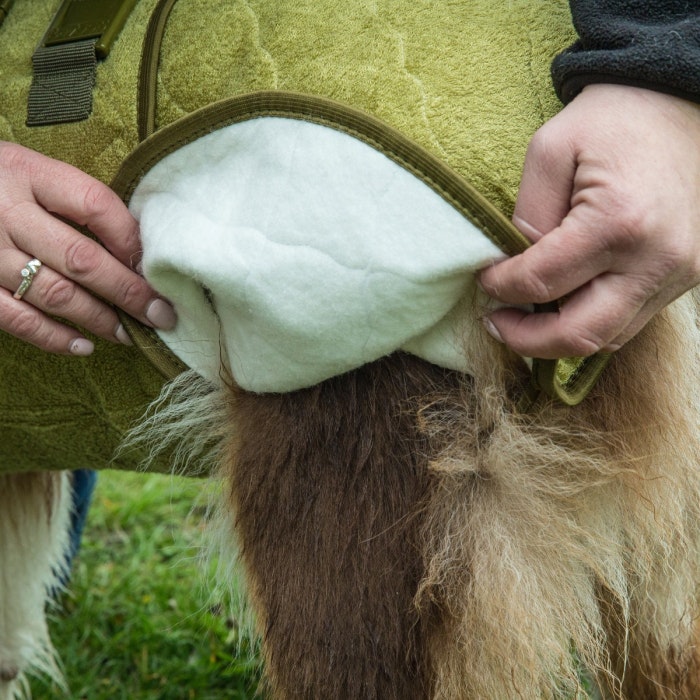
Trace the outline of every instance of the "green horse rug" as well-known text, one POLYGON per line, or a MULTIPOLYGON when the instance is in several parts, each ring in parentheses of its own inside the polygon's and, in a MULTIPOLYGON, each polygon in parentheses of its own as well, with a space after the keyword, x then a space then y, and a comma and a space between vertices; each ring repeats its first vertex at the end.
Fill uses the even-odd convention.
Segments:
MULTIPOLYGON (((145 278, 177 308, 178 326, 160 335, 124 316, 134 347, 97 342, 94 355, 81 359, 52 356, 2 335, 2 422, 0 494, 0 698, 19 696, 28 669, 58 673, 42 610, 66 545, 70 482, 67 471, 76 467, 171 470, 220 479, 224 485, 220 514, 226 552, 235 549, 262 646, 267 692, 278 698, 580 698, 582 668, 610 698, 694 698, 700 692, 695 630, 700 547, 698 407, 688 400, 700 379, 690 351, 698 342, 695 298, 686 294, 616 356, 546 362, 515 356, 489 338, 480 322, 490 303, 475 284, 475 272, 503 256, 520 253, 528 243, 510 223, 526 147, 534 132, 560 108, 550 84, 549 63, 574 37, 566 2, 335 2, 223 0, 105 3, 95 21, 110 50, 70 101, 80 114, 65 116, 54 98, 36 97, 31 58, 60 6, 51 0, 17 2, 0 28, 0 136, 76 166, 114 187, 140 223, 145 278)), ((75 2, 52 26, 68 34, 93 31, 75 2)))

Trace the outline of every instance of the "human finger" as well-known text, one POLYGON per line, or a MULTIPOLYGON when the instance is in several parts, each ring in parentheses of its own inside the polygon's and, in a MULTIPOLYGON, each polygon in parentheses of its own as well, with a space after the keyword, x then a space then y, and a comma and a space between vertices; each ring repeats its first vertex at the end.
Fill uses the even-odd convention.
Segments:
POLYGON ((58 354, 82 356, 90 355, 94 349, 94 344, 83 336, 77 331, 47 316, 34 306, 13 298, 13 294, 4 288, 0 288, 0 329, 43 350, 58 354))
POLYGON ((687 291, 685 286, 677 285, 676 286, 663 288, 660 292, 649 299, 630 323, 603 349, 607 351, 613 351, 620 348, 640 332, 645 325, 650 321, 652 317, 680 296, 687 291))
POLYGON ((74 282, 57 273, 47 265, 39 263, 36 268, 37 259, 27 262, 28 256, 23 252, 16 250, 3 251, 2 257, 4 264, 0 274, 0 285, 12 293, 14 289, 14 299, 24 304, 29 304, 45 314, 71 322, 106 340, 128 344, 132 343, 113 309, 90 294, 74 282))
POLYGON ((558 121, 555 117, 538 130, 529 143, 523 167, 523 171, 512 219, 516 227, 531 241, 536 242, 544 235, 559 226, 570 210, 571 197, 577 164, 576 154, 567 132, 561 129, 558 121))
MULTIPOLYGON (((97 242, 85 236, 39 207, 31 207, 16 225, 13 239, 18 248, 40 258, 44 264, 65 278, 86 289, 145 323, 166 330, 172 328, 176 321, 175 313, 168 304, 157 296, 144 279, 120 262, 97 242)), ((95 298, 92 303, 94 315, 107 307, 95 298)))
POLYGON ((121 263, 133 270, 142 257, 137 223, 122 201, 108 186, 78 169, 65 163, 30 152, 26 156, 29 160, 31 190, 36 202, 48 211, 57 214, 89 229, 121 263))
POLYGON ((479 273, 479 282, 486 293, 497 300, 510 304, 547 303, 561 298, 608 270, 612 262, 611 250, 606 232, 595 230, 597 218, 592 212, 587 220, 581 214, 586 205, 579 205, 578 211, 569 215, 558 228, 551 231, 522 253, 494 264, 479 273))
POLYGON ((484 319, 486 327, 492 335, 522 356, 550 359, 573 356, 588 356, 603 350, 608 351, 616 349, 621 344, 617 341, 627 329, 633 330, 633 323, 646 306, 649 298, 646 291, 640 286, 633 285, 626 275, 607 274, 598 277, 577 290, 563 303, 558 311, 535 313, 529 313, 513 308, 500 309, 491 313, 484 319))

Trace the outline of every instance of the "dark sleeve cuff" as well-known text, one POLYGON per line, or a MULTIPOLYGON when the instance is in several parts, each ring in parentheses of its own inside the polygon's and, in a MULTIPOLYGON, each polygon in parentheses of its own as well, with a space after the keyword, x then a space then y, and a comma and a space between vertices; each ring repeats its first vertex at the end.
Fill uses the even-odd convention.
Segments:
POLYGON ((580 40, 554 59, 552 66, 553 82, 559 98, 565 103, 571 101, 586 85, 594 83, 614 83, 638 86, 676 95, 700 103, 700 12, 687 11, 688 3, 683 1, 661 0, 653 3, 635 0, 571 0, 572 15, 580 40))

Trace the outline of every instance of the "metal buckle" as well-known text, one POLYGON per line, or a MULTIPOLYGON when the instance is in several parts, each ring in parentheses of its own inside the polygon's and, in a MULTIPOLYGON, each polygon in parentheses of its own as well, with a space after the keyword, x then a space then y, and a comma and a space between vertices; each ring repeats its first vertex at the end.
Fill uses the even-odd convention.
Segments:
POLYGON ((116 37, 119 33, 137 0, 64 0, 43 39, 42 45, 47 47, 95 38, 95 54, 98 59, 103 59, 107 56, 116 37))

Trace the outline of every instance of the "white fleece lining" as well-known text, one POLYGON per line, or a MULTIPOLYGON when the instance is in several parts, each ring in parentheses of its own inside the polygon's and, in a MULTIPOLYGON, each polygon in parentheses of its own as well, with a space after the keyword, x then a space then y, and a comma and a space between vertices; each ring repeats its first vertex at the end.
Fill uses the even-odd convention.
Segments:
POLYGON ((402 348, 440 366, 468 371, 462 349, 464 335, 478 322, 466 300, 474 291, 474 272, 504 255, 482 232, 424 182, 361 140, 329 127, 289 118, 263 117, 229 126, 196 140, 162 159, 141 181, 129 205, 141 225, 144 275, 157 291, 173 302, 179 318, 176 329, 160 335, 181 359, 207 377, 217 381, 224 361, 241 387, 256 392, 281 392, 307 387, 402 348))

